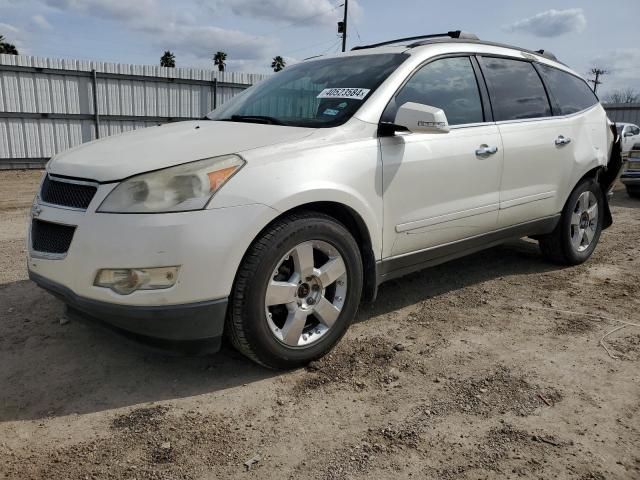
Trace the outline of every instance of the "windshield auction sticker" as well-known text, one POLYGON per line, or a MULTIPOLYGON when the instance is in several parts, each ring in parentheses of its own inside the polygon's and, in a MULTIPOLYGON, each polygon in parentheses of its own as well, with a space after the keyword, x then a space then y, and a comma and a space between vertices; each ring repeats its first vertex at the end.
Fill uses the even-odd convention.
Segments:
POLYGON ((356 88, 327 88, 322 91, 318 94, 317 98, 322 99, 343 98, 350 99, 363 100, 367 95, 370 91, 370 89, 356 88))

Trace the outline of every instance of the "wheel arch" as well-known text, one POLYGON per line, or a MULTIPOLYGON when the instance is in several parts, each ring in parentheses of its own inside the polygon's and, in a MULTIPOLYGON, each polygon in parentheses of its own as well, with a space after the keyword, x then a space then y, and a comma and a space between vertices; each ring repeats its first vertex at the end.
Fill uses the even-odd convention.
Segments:
POLYGON ((359 247, 362 260, 364 277, 362 299, 369 302, 375 300, 377 293, 377 265, 370 232, 364 219, 355 209, 342 203, 333 201, 315 201, 301 204, 281 212, 263 227, 253 238, 248 249, 271 225, 285 217, 296 213, 307 212, 317 212, 331 217, 346 227, 353 235, 359 247))

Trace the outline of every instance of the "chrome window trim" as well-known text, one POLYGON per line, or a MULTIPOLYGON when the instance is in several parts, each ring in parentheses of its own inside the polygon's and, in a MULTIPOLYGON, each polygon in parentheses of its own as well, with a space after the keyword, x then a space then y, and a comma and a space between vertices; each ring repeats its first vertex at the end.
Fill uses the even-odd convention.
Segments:
POLYGON ((537 121, 549 120, 560 119, 569 119, 585 113, 601 105, 600 103, 597 103, 588 108, 575 113, 566 115, 550 116, 530 118, 525 119, 511 120, 506 120, 495 122, 497 125, 501 125, 523 123, 537 121))

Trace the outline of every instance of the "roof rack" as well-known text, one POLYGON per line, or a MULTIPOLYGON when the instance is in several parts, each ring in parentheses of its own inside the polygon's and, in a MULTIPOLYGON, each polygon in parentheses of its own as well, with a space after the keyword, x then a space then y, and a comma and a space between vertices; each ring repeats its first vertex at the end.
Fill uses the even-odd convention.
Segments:
POLYGON ((552 53, 543 49, 535 51, 535 53, 536 53, 543 57, 553 61, 558 61, 557 57, 552 53))
POLYGON ((450 31, 446 33, 415 36, 402 38, 368 45, 357 46, 352 48, 352 51, 379 47, 404 42, 419 40, 441 38, 463 39, 476 40, 480 39, 474 34, 458 30, 456 31, 450 31))

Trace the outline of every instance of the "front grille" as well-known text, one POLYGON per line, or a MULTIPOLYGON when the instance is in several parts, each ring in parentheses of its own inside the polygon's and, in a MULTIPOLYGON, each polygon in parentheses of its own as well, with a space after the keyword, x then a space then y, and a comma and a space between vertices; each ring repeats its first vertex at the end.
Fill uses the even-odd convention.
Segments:
POLYGON ((52 223, 34 219, 32 223, 31 234, 32 247, 34 251, 55 254, 63 254, 67 253, 73 238, 76 227, 52 223))
POLYGON ((42 185, 40 196, 43 201, 50 204, 73 208, 86 210, 94 196, 97 190, 96 186, 84 184, 71 183, 64 181, 59 181, 51 178, 47 174, 42 185))

